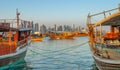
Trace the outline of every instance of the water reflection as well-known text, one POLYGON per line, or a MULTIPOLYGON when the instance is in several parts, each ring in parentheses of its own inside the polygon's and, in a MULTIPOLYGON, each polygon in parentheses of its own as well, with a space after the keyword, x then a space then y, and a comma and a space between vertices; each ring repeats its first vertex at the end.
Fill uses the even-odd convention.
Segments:
POLYGON ((91 66, 92 66, 92 69, 90 70, 99 70, 94 62, 91 66))
POLYGON ((7 65, 2 67, 0 67, 0 70, 27 70, 26 65, 27 67, 26 63, 24 59, 21 60, 16 62, 15 62, 12 64, 7 65))

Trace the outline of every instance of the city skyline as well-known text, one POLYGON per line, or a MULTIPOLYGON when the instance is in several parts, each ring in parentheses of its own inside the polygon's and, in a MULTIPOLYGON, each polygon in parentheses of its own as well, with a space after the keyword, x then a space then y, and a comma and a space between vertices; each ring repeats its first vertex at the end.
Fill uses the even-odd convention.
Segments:
POLYGON ((35 24, 36 23, 39 23, 40 25, 45 24, 46 26, 46 24, 50 25, 59 24, 63 25, 64 24, 68 24, 72 25, 73 24, 83 26, 87 25, 86 24, 87 17, 88 13, 89 13, 93 14, 101 11, 101 10, 105 11, 103 10, 107 10, 109 9, 118 7, 118 5, 120 2, 120 1, 116 0, 104 0, 106 1, 98 0, 100 1, 96 0, 89 1, 87 0, 28 0, 30 1, 24 0, 2 0, 0 3, 1 12, 0 13, 0 19, 3 18, 15 18, 16 9, 18 8, 20 13, 21 13, 21 18, 29 20, 33 20, 35 24))

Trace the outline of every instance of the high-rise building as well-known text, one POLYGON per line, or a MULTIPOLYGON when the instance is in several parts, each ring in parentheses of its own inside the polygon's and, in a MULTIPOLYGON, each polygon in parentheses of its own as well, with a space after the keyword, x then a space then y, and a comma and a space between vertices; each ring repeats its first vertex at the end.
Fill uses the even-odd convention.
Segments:
POLYGON ((39 24, 37 23, 35 23, 34 30, 36 32, 40 31, 39 30, 39 24))
POLYGON ((61 24, 59 27, 58 25, 57 31, 62 31, 63 30, 61 24))
POLYGON ((44 24, 40 26, 40 33, 46 33, 47 32, 47 28, 44 24))

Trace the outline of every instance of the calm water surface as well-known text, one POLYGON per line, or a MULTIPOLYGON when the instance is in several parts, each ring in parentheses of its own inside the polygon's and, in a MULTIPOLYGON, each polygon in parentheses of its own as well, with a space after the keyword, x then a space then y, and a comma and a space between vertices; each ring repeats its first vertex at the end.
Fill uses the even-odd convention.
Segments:
POLYGON ((42 42, 36 42, 32 43, 28 50, 27 55, 25 59, 26 63, 26 68, 24 69, 31 70, 96 70, 96 68, 92 57, 90 51, 88 43, 85 43, 89 40, 88 39, 87 37, 76 37, 75 40, 51 40, 48 38, 44 38, 46 39, 42 42), (83 44, 84 43, 86 44, 83 44))

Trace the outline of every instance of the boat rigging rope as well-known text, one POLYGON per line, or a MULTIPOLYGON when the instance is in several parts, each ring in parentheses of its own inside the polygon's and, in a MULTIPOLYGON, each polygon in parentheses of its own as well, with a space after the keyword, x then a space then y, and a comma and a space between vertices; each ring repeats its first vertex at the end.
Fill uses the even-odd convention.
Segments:
POLYGON ((42 54, 55 53, 59 52, 70 49, 74 49, 86 44, 86 43, 90 42, 88 41, 86 42, 85 42, 81 44, 74 46, 73 46, 59 50, 55 51, 50 51, 43 53, 39 53, 29 48, 27 49, 34 53, 42 55, 42 54))
MULTIPOLYGON (((78 63, 72 62, 61 60, 57 59, 59 58, 55 56, 56 57, 52 56, 44 55, 46 54, 59 52, 70 49, 74 49, 84 45, 88 43, 90 41, 87 41, 83 43, 78 45, 69 47, 70 48, 65 48, 60 50, 54 51, 49 51, 45 53, 39 53, 29 48, 28 49, 32 52, 36 54, 38 54, 42 56, 47 57, 47 59, 50 58, 55 60, 56 61, 64 62, 70 64, 74 64, 78 66, 78 70, 80 70, 80 64, 78 63)), ((29 67, 32 68, 34 67, 29 67)), ((45 60, 45 59, 44 58, 44 60, 45 60)), ((38 63, 37 62, 37 64, 38 64, 38 63)))

